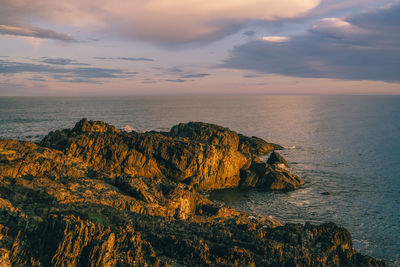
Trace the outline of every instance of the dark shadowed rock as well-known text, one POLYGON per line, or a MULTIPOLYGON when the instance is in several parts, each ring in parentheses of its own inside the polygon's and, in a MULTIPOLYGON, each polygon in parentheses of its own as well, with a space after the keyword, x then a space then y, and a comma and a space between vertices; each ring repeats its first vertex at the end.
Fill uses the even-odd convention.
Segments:
POLYGON ((305 182, 298 176, 289 172, 286 168, 282 168, 278 165, 274 164, 270 165, 259 160, 254 160, 249 168, 241 171, 241 180, 240 187, 250 187, 263 188, 269 190, 291 191, 298 189, 305 182))
POLYGON ((288 164, 287 162, 278 152, 274 151, 275 152, 272 152, 267 161, 268 164, 273 165, 277 165, 288 168, 288 164))
POLYGON ((239 138, 240 142, 239 147, 242 152, 246 154, 263 155, 275 150, 279 150, 284 148, 283 147, 279 145, 271 143, 269 143, 262 139, 257 137, 249 137, 239 134, 239 138))

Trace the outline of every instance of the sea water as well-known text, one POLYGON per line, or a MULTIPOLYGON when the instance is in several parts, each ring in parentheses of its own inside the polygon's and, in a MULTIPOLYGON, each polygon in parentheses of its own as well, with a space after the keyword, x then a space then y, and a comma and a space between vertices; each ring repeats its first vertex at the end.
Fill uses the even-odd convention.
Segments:
POLYGON ((303 223, 307 221, 317 224, 332 221, 348 229, 352 235, 355 248, 364 253, 387 261, 392 265, 400 265, 400 96, 262 96, 153 96, 131 97, 48 97, 18 98, 6 97, 0 98, 0 138, 10 138, 22 140, 38 141, 51 130, 70 128, 83 117, 94 120, 103 120, 120 128, 131 127, 140 131, 157 130, 165 131, 179 122, 200 121, 219 124, 246 135, 260 137, 289 148, 280 152, 288 161, 292 170, 303 177, 306 183, 301 189, 290 193, 267 192, 256 190, 227 190, 211 193, 211 198, 224 202, 237 209, 273 216, 284 222, 303 223))

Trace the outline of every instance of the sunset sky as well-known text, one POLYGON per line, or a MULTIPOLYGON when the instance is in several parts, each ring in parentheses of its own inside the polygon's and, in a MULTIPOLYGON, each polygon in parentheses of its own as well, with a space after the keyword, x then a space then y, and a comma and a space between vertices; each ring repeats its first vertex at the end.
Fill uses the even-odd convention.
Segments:
POLYGON ((57 0, 0 0, 0 96, 123 95, 172 94, 248 94, 400 94, 400 1, 370 0, 207 0, 57 0))

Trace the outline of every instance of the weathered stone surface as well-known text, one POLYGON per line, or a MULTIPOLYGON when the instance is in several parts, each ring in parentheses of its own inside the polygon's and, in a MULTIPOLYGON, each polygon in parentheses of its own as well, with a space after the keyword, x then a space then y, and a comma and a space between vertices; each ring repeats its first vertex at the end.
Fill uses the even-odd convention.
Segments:
MULTIPOLYGON (((240 180, 240 170, 249 168, 256 155, 263 153, 272 149, 281 148, 277 145, 270 144, 261 139, 253 137, 249 138, 243 136, 239 137, 237 133, 220 126, 198 122, 175 125, 168 133, 160 133, 154 132, 140 133, 134 132, 130 133, 122 132, 102 122, 90 121, 83 119, 72 129, 52 132, 43 139, 40 145, 64 151, 66 155, 78 158, 96 170, 105 172, 112 176, 128 175, 152 178, 167 178, 174 181, 184 182, 193 186, 198 190, 212 190, 239 186, 240 180)), ((279 187, 271 188, 264 186, 262 188, 279 190, 279 187)), ((277 175, 274 179, 280 179, 281 175, 277 175)), ((290 190, 294 186, 289 186, 286 190, 290 190)), ((276 173, 271 171, 270 176, 276 173)), ((287 184, 289 180, 281 185, 287 184)))
POLYGON ((282 168, 281 164, 270 164, 262 162, 259 160, 254 160, 249 168, 241 171, 241 180, 240 187, 252 187, 263 188, 269 190, 291 191, 298 189, 305 182, 298 176, 289 172, 287 168, 283 166, 282 168))
POLYGON ((271 143, 269 143, 262 139, 257 137, 249 137, 239 134, 239 147, 242 152, 247 154, 262 155, 263 155, 275 150, 279 150, 283 149, 283 147, 277 144, 271 143))
POLYGON ((275 165, 288 168, 289 166, 287 162, 278 152, 274 151, 275 152, 272 152, 267 161, 268 164, 272 165, 276 164, 275 165))
POLYGON ((208 144, 224 148, 231 152, 237 152, 239 143, 239 138, 238 134, 226 128, 217 125, 204 123, 200 122, 190 122, 188 123, 181 123, 177 125, 172 127, 168 135, 172 137, 182 137, 187 138, 192 141, 202 142, 208 144))
POLYGON ((16 177, 31 176, 39 176, 44 175, 55 178, 58 178, 67 176, 82 177, 87 168, 87 166, 80 159, 65 156, 62 152, 49 149, 45 147, 40 147, 37 145, 29 142, 0 139, 0 149, 14 152, 5 155, 7 156, 0 159, 0 176, 16 177))
MULTIPOLYGON (((242 213, 211 202, 184 185, 180 187, 167 180, 167 187, 172 185, 172 191, 159 192, 161 182, 141 181, 133 184, 147 183, 148 192, 158 192, 155 199, 143 201, 143 196, 134 197, 130 188, 125 192, 106 182, 114 182, 112 179, 101 180, 93 178, 84 180, 54 180, 43 182, 49 178, 3 178, 0 188, 0 248, 4 265, 15 266, 174 266, 198 265, 203 266, 283 266, 289 265, 348 266, 385 266, 384 263, 362 255, 352 249, 351 236, 346 230, 333 224, 317 226, 288 224, 283 226, 270 218, 242 213), (192 195, 195 208, 187 209, 186 216, 176 216, 185 204, 168 213, 172 202, 191 203, 186 201, 188 195, 192 195), (56 192, 63 192, 62 196, 56 192)), ((132 178, 125 177, 121 180, 132 184, 132 178)))
MULTIPOLYGON (((191 125, 196 129, 203 127, 208 130, 186 136, 180 132, 188 127, 183 126, 173 134, 168 133, 128 134, 103 123, 82 120, 73 130, 56 131, 45 138, 42 144, 59 149, 63 152, 31 143, 11 140, 0 140, 0 151, 7 155, 0 158, 0 266, 242 266, 386 266, 384 262, 360 254, 352 248, 351 236, 348 231, 334 224, 314 225, 283 224, 272 218, 237 211, 222 204, 213 202, 197 191, 195 187, 202 189, 200 177, 188 179, 185 175, 191 171, 194 177, 196 172, 207 173, 202 169, 206 166, 214 171, 218 169, 222 173, 226 165, 213 165, 233 161, 231 153, 246 162, 241 168, 242 186, 260 186, 270 189, 286 190, 300 181, 283 183, 288 179, 296 180, 285 168, 262 162, 255 157, 237 150, 240 142, 233 132, 226 129, 218 134, 214 125, 191 125), (203 167, 193 167, 192 161, 202 162, 203 167), (221 157, 214 162, 207 157, 221 157), (183 176, 174 178, 175 173, 183 176), (249 172, 245 178, 243 172, 249 172)), ((221 186, 232 185, 225 181, 221 186)))

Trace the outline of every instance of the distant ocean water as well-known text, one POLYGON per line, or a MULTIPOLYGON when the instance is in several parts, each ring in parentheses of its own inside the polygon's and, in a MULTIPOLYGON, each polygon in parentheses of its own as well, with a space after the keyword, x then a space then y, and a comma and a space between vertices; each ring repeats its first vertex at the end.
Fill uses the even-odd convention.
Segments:
POLYGON ((332 221, 348 229, 352 234, 355 247, 363 253, 386 260, 393 266, 400 266, 400 96, 150 96, 146 97, 52 97, 17 98, 7 97, 0 98, 0 138, 10 138, 22 140, 38 141, 51 130, 70 128, 83 117, 95 120, 102 120, 121 128, 128 125, 140 131, 155 130, 167 130, 178 122, 199 121, 219 124, 246 135, 261 137, 268 141, 292 148, 280 152, 288 161, 293 171, 301 175, 307 183, 301 189, 288 193, 264 192, 257 190, 238 191, 230 190, 211 193, 211 197, 241 210, 273 216, 285 222, 305 222, 320 223, 332 221))

